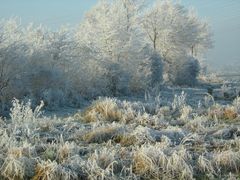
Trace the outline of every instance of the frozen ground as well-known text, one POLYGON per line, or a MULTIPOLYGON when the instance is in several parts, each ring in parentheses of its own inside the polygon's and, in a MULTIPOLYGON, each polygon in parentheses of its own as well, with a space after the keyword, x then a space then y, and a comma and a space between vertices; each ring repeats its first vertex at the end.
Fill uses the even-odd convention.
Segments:
POLYGON ((216 85, 211 93, 209 87, 195 88, 182 88, 176 89, 166 88, 159 93, 153 92, 146 93, 145 97, 113 98, 102 97, 95 101, 87 103, 81 110, 75 109, 62 109, 55 112, 49 112, 41 113, 42 104, 34 110, 30 109, 30 104, 24 104, 16 100, 14 101, 10 119, 1 119, 0 124, 0 162, 1 172, 0 179, 104 179, 235 179, 240 178, 240 99, 232 96, 231 89, 227 92, 222 86, 216 85), (207 93, 214 94, 219 89, 223 91, 215 98, 207 93))

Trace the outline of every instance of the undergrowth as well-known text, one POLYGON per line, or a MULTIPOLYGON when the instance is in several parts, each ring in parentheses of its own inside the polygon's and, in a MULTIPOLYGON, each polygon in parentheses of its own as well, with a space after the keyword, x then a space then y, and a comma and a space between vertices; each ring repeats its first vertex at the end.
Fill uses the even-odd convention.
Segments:
POLYGON ((187 95, 183 93, 176 96, 170 105, 162 105, 159 97, 154 99, 137 102, 123 101, 113 98, 101 98, 95 101, 88 107, 74 115, 66 118, 50 118, 43 116, 41 111, 42 103, 33 110, 30 102, 22 103, 15 99, 11 110, 10 119, 1 118, 0 129, 0 166, 1 172, 0 179, 29 179, 40 180, 63 179, 185 179, 230 179, 239 178, 240 168, 240 143, 239 139, 240 133, 240 107, 239 98, 236 98, 232 104, 222 105, 216 103, 195 107, 189 106, 186 101, 187 95))

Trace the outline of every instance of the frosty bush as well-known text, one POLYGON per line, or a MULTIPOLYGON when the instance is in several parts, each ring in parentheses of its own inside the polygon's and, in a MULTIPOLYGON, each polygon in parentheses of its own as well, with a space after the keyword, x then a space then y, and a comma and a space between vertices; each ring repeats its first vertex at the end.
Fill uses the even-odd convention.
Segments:
POLYGON ((186 104, 186 99, 187 95, 183 90, 180 95, 177 95, 177 93, 174 97, 174 99, 172 103, 172 107, 174 110, 179 109, 185 108, 184 107, 186 104))
POLYGON ((12 122, 17 124, 26 123, 31 123, 37 120, 37 119, 41 114, 42 112, 40 111, 44 105, 44 104, 41 100, 41 104, 38 106, 33 110, 32 111, 31 102, 29 101, 26 103, 18 101, 20 100, 14 99, 12 102, 12 106, 13 106, 10 111, 11 111, 10 115, 12 122))
POLYGON ((238 97, 233 101, 233 105, 237 112, 240 114, 240 97, 238 97))
POLYGON ((197 78, 200 70, 200 66, 198 60, 191 57, 187 57, 189 58, 184 59, 186 58, 176 60, 174 63, 170 65, 169 72, 169 79, 172 84, 183 86, 181 85, 193 86, 197 84, 197 78))

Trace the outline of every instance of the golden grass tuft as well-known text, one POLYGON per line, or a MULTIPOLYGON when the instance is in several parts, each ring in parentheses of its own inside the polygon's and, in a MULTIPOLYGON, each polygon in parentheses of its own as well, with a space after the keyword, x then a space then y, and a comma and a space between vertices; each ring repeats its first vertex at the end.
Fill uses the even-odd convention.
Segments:
POLYGON ((18 159, 22 157, 23 157, 23 148, 15 147, 10 147, 7 152, 7 156, 0 170, 1 174, 5 177, 9 179, 23 179, 24 177, 24 166, 20 160, 18 159))
POLYGON ((8 155, 9 155, 16 158, 19 158, 23 156, 23 152, 22 148, 14 147, 10 148, 9 147, 8 153, 7 151, 8 155))
POLYGON ((118 135, 119 129, 120 128, 114 127, 102 127, 95 129, 92 131, 87 133, 82 137, 85 142, 90 143, 102 143, 114 138, 114 137, 118 135))
POLYGON ((202 155, 201 154, 198 158, 197 162, 197 166, 200 172, 204 173, 215 174, 215 171, 210 160, 209 160, 205 157, 202 155))
POLYGON ((150 158, 145 154, 139 151, 134 154, 133 161, 133 172, 138 175, 143 176, 148 176, 154 172, 154 163, 153 163, 151 158, 150 158))
POLYGON ((240 171, 240 152, 235 152, 231 150, 225 150, 227 151, 216 152, 213 157, 213 163, 214 163, 216 167, 220 168, 220 166, 222 170, 231 171, 231 172, 235 172, 239 173, 240 171))
POLYGON ((60 162, 64 162, 66 160, 71 156, 71 153, 75 145, 74 144, 74 143, 65 142, 64 144, 59 146, 58 151, 58 159, 60 162))
POLYGON ((228 120, 233 120, 237 118, 238 116, 238 114, 233 107, 227 107, 229 108, 225 108, 223 112, 223 119, 228 120))
POLYGON ((12 155, 8 155, 8 156, 5 160, 3 165, 2 166, 0 170, 2 176, 3 176, 8 179, 13 180, 23 180, 24 178, 24 165, 20 162, 18 158, 17 158, 12 155))
POLYGON ((137 143, 137 138, 133 135, 119 135, 115 137, 114 140, 116 143, 120 143, 123 147, 124 145, 124 147, 133 145, 137 143))
POLYGON ((218 104, 217 104, 215 105, 214 105, 208 109, 208 117, 211 119, 221 119, 223 112, 223 107, 218 104))
POLYGON ((82 113, 82 121, 86 122, 87 123, 101 121, 106 121, 110 122, 117 121, 117 122, 121 121, 122 117, 122 112, 119 108, 115 100, 106 98, 108 99, 95 101, 93 104, 82 113))
POLYGON ((141 155, 137 155, 139 156, 135 156, 134 159, 134 168, 133 166, 134 173, 142 175, 145 174, 150 171, 152 166, 150 165, 152 164, 148 157, 141 155))
POLYGON ((33 180, 51 180, 58 179, 56 173, 57 168, 58 164, 54 161, 53 162, 49 160, 47 161, 42 161, 38 162, 38 163, 35 170, 35 177, 34 175, 33 180))
POLYGON ((212 107, 209 110, 208 115, 211 119, 226 120, 235 120, 238 116, 238 114, 234 107, 231 106, 223 107, 219 105, 216 105, 212 107))

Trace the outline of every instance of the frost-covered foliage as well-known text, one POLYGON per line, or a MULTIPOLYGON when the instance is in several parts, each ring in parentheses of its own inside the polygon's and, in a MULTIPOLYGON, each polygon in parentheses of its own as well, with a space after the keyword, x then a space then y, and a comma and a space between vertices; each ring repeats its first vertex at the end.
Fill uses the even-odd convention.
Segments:
MULTIPOLYGON (((105 70, 105 74, 100 75, 107 80, 105 86, 109 89, 111 94, 115 95, 120 92, 124 93, 129 93, 129 88, 134 91, 137 91, 146 88, 147 82, 141 84, 137 84, 136 81, 140 81, 143 79, 147 79, 147 74, 151 73, 151 68, 144 67, 148 73, 139 70, 148 60, 152 61, 151 57, 152 55, 152 50, 148 48, 141 29, 139 16, 140 12, 140 5, 137 1, 127 0, 122 1, 119 0, 115 1, 101 1, 91 10, 87 13, 76 34, 78 44, 82 48, 78 51, 85 56, 87 56, 94 61, 101 62, 100 66, 105 70)), ((154 63, 158 63, 161 67, 161 58, 157 59, 153 57, 153 62, 149 62, 149 64, 154 63)), ((161 83, 161 70, 158 73, 154 72, 155 75, 159 75, 159 83, 161 83)))
POLYGON ((16 99, 13 101, 10 120, 1 120, 0 125, 0 179, 101 179, 225 179, 239 176, 240 165, 240 130, 239 98, 227 105, 214 104, 207 106, 190 107, 186 101, 192 97, 183 92, 179 95, 176 95, 171 104, 163 106, 163 101, 159 96, 150 101, 150 97, 138 102, 121 100, 114 98, 100 98, 84 109, 67 117, 49 118, 41 114, 42 104, 33 110, 30 103, 24 103, 16 99))
POLYGON ((0 83, 2 87, 0 89, 0 96, 1 112, 9 108, 10 103, 13 98, 24 99, 31 99, 34 105, 42 99, 45 103, 46 107, 52 108, 56 105, 58 107, 67 104, 71 105, 79 103, 81 95, 73 85, 74 83, 72 79, 74 73, 73 69, 74 65, 72 61, 72 42, 69 30, 62 29, 55 33, 41 26, 30 25, 24 28, 17 19, 11 19, 9 20, 3 20, 0 25, 0 34, 1 39, 0 44, 0 54, 1 72, 0 83))
POLYGON ((168 75, 169 81, 175 85, 182 85, 193 86, 197 84, 197 79, 200 69, 199 61, 191 57, 187 57, 189 58, 183 59, 184 60, 179 59, 175 61, 174 62, 174 63, 169 66, 168 75))
POLYGON ((149 9, 146 14, 143 22, 143 26, 153 47, 158 50, 161 54, 165 61, 170 61, 174 59, 180 55, 190 54, 195 57, 198 57, 205 50, 212 46, 211 35, 208 24, 199 19, 193 11, 186 8, 177 2, 174 2, 170 0, 163 0, 161 1, 157 1, 152 8, 149 9))
POLYGON ((146 35, 147 40, 151 45, 161 56, 164 62, 166 63, 165 68, 165 74, 168 76, 174 76, 165 79, 175 84, 184 85, 190 85, 194 84, 199 70, 198 63, 193 61, 189 56, 200 59, 203 54, 207 50, 212 47, 211 34, 209 27, 207 23, 199 19, 193 11, 189 10, 177 2, 174 2, 170 0, 164 0, 160 1, 157 1, 152 8, 151 8, 144 14, 143 23, 143 28, 147 36, 146 35), (182 80, 190 73, 189 81, 182 80), (180 78, 179 81, 174 79, 176 78, 180 78), (173 73, 177 70, 176 74, 173 73), (184 66, 180 69, 178 68, 184 66), (189 67, 191 66, 193 70, 189 67))
POLYGON ((63 106, 80 106, 84 99, 92 99, 98 96, 110 96, 129 95, 133 93, 143 93, 152 88, 157 88, 165 82, 175 85, 195 85, 199 70, 198 60, 205 51, 211 47, 211 34, 207 23, 202 22, 196 15, 181 5, 170 1, 160 1, 152 7, 146 6, 145 1, 139 0, 103 0, 96 4, 85 16, 77 29, 71 29, 64 27, 54 31, 42 26, 31 25, 23 26, 17 18, 8 20, 0 20, 0 96, 1 112, 9 110, 12 98, 25 100, 30 99, 34 106, 43 99, 46 108, 52 109, 63 106))
POLYGON ((0 100, 1 110, 4 110, 4 105, 9 99, 9 95, 11 99, 14 96, 11 96, 14 91, 16 91, 12 82, 15 79, 17 79, 19 74, 22 70, 26 60, 23 58, 23 54, 21 54, 25 51, 25 47, 23 42, 21 41, 22 35, 18 30, 20 29, 20 25, 18 24, 16 19, 11 19, 7 21, 3 20, 0 21, 0 75, 0 100))
POLYGON ((41 115, 41 111, 40 111, 43 106, 44 106, 43 102, 33 110, 32 109, 30 101, 25 104, 22 101, 20 104, 19 100, 15 99, 12 102, 12 107, 10 111, 11 111, 10 116, 12 121, 17 124, 26 123, 31 123, 35 122, 37 118, 41 115))

